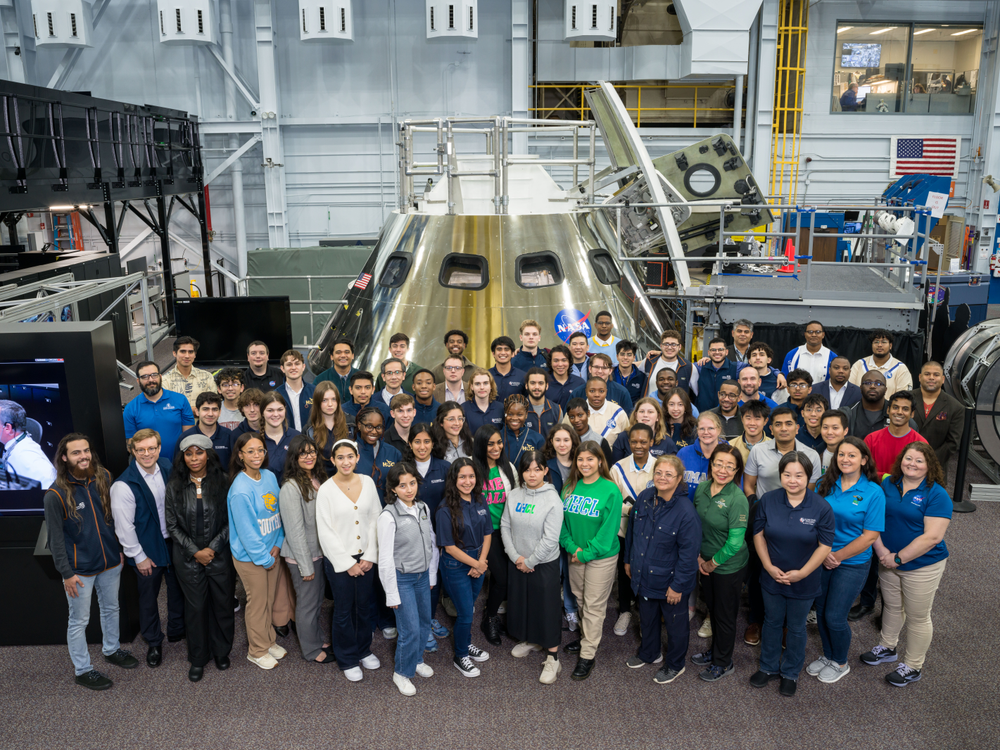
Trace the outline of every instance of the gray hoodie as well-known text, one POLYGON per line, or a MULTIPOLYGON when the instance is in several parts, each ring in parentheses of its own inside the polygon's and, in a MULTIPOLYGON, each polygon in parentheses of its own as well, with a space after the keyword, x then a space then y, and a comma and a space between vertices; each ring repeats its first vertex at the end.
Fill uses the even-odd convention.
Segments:
POLYGON ((551 484, 546 483, 536 490, 518 487, 509 493, 501 521, 501 535, 508 556, 515 564, 519 557, 524 556, 526 566, 533 569, 536 565, 553 561, 559 558, 559 542, 563 521, 563 506, 559 495, 551 484))

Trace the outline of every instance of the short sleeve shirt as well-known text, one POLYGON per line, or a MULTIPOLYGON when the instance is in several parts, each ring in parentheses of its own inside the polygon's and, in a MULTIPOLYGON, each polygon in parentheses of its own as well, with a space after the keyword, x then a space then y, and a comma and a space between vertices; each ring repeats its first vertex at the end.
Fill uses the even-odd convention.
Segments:
MULTIPOLYGON (((859 480, 846 491, 842 490, 842 477, 838 479, 832 491, 826 498, 832 509, 835 517, 835 535, 833 547, 834 552, 843 548, 860 536, 865 530, 883 532, 885 527, 885 496, 881 487, 862 475, 859 480)), ((841 561, 842 566, 868 565, 872 555, 871 546, 857 555, 841 561)))
MULTIPOLYGON (((471 553, 482 547, 485 537, 491 535, 493 531, 493 527, 489 511, 485 502, 474 500, 470 502, 462 501, 463 525, 461 544, 461 551, 471 553)), ((453 534, 451 513, 447 505, 442 502, 437 511, 435 521, 438 545, 442 547, 451 546, 457 546, 453 534)))
MULTIPOLYGON (((762 495, 757 505, 754 526, 754 534, 763 532, 772 565, 783 571, 799 570, 806 564, 819 545, 833 546, 835 538, 835 518, 829 503, 814 491, 807 491, 803 500, 797 507, 792 507, 783 488, 762 495)), ((770 594, 792 599, 813 599, 821 594, 821 565, 807 577, 790 585, 780 584, 765 571, 761 573, 761 587, 770 594)))
MULTIPOLYGON (((888 476, 881 485, 886 497, 885 528, 882 534, 882 542, 889 551, 896 552, 904 548, 924 532, 924 517, 952 518, 953 504, 946 490, 936 483, 928 488, 926 480, 918 487, 902 495, 901 483, 894 483, 888 476)), ((906 571, 919 569, 946 559, 949 554, 944 540, 920 557, 899 566, 899 570, 906 571)))

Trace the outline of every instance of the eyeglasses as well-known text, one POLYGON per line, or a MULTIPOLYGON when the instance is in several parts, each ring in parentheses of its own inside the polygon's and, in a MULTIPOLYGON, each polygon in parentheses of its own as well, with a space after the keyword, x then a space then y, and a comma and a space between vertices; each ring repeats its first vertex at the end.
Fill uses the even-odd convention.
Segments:
POLYGON ((661 343, 661 347, 666 348, 678 348, 681 344, 677 342, 663 342, 665 343, 661 343))
POLYGON ((313 450, 306 450, 299 453, 300 457, 315 457, 317 454, 317 452, 313 450))
POLYGON ((806 383, 787 383, 787 387, 791 389, 806 389, 812 387, 806 383))
POLYGON ((885 386, 885 384, 881 381, 865 380, 861 382, 861 385, 869 387, 880 386, 885 386))
POLYGON ((872 341, 872 344, 877 344, 886 345, 890 343, 888 339, 883 338, 879 338, 872 341))
POLYGON ((736 467, 735 463, 729 463, 723 464, 713 463, 712 468, 719 471, 736 472, 736 467))
POLYGON ((465 418, 461 416, 450 416, 445 418, 442 420, 446 422, 457 423, 463 423, 465 420, 465 418))
POLYGON ((822 330, 807 330, 804 332, 808 335, 818 335, 824 333, 824 331, 822 330))
POLYGON ((369 423, 360 423, 359 426, 367 430, 381 432, 384 428, 383 424, 378 424, 374 425, 369 423))
POLYGON ((382 374, 385 376, 400 376, 404 374, 401 370, 394 370, 392 371, 386 371, 382 374))
POLYGON ((248 448, 241 451, 242 454, 250 456, 257 455, 262 455, 266 453, 266 449, 261 448, 261 449, 248 448))
POLYGON ((447 371, 451 371, 452 372, 460 370, 464 370, 464 366, 444 366, 443 369, 447 371))
POLYGON ((159 452, 161 448, 159 445, 154 448, 134 448, 133 451, 136 455, 151 455, 159 452))
POLYGON ((136 378, 140 382, 144 382, 158 379, 160 377, 159 373, 152 373, 154 374, 141 375, 136 378))
POLYGON ((661 479, 670 479, 677 478, 678 474, 671 472, 657 472, 654 474, 654 478, 661 479))

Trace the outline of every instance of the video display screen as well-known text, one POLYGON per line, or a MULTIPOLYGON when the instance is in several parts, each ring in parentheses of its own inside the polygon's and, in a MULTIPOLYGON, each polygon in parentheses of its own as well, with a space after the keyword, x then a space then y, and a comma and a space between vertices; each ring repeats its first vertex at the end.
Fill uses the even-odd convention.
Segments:
POLYGON ((64 359, 51 358, 0 362, 0 450, 0 514, 36 514, 42 511, 44 493, 56 478, 53 460, 58 443, 67 434, 73 431, 73 421, 67 391, 64 359))
POLYGON ((844 42, 842 48, 841 67, 848 68, 876 68, 880 67, 881 43, 860 43, 844 42))
POLYGON ((256 340, 263 341, 268 347, 270 358, 275 361, 292 346, 292 331, 289 297, 230 297, 226 298, 198 298, 177 300, 175 304, 175 319, 177 335, 193 336, 200 344, 196 363, 199 367, 210 364, 245 363, 248 344, 256 340))

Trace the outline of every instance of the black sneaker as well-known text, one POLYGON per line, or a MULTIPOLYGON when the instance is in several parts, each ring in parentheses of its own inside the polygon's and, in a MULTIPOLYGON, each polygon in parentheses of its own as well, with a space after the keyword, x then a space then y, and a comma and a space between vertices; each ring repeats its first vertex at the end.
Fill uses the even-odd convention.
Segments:
POLYGON ((692 663, 699 666, 707 666, 711 664, 712 660, 712 650, 710 649, 706 651, 694 654, 691 658, 692 663))
POLYGON ((677 670, 668 667, 664 667, 658 670, 653 679, 656 684, 668 684, 684 673, 685 669, 684 666, 677 670))
POLYGON ((92 690, 105 690, 111 688, 113 684, 112 680, 94 669, 89 672, 75 677, 75 683, 92 690))
POLYGON ((477 647, 470 643, 468 650, 468 655, 474 662, 486 662, 490 657, 489 653, 477 647))
POLYGON ((733 662, 728 667, 724 668, 713 664, 709 666, 698 675, 703 680, 709 682, 714 682, 726 676, 733 674, 735 667, 733 662))
POLYGON ((910 667, 904 663, 900 663, 893 672, 886 675, 885 680, 891 685, 899 687, 904 687, 909 684, 917 681, 921 679, 921 672, 910 667))
POLYGON ((773 674, 759 670, 750 677, 749 681, 751 685, 756 688, 765 688, 770 681, 779 679, 780 675, 775 673, 773 674))
POLYGON ((896 650, 877 645, 869 651, 860 656, 860 660, 865 664, 874 666, 883 663, 889 663, 897 661, 898 657, 896 650))
POLYGON ((140 662, 128 651, 120 648, 111 655, 105 655, 104 658, 108 662, 125 669, 132 669, 137 667, 140 662))
POLYGON ((475 665, 470 657, 466 656, 467 657, 453 657, 453 665, 466 677, 478 677, 480 674, 480 670, 475 665))

